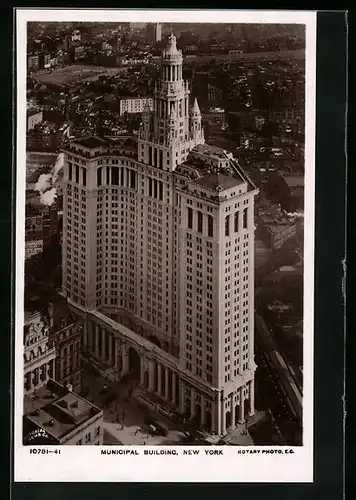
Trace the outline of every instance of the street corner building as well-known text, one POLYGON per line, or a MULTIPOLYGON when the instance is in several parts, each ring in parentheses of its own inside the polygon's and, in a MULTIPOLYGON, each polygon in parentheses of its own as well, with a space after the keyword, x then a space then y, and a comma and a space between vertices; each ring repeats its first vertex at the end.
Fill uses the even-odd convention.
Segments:
POLYGON ((23 433, 23 445, 103 445, 103 411, 73 392, 71 386, 64 386, 50 379, 32 394, 25 395, 24 400, 23 433))
POLYGON ((63 234, 63 294, 72 310, 83 323, 83 356, 95 363, 107 378, 116 381, 134 370, 139 374, 140 388, 148 398, 153 395, 188 420, 192 420, 203 429, 220 436, 254 413, 254 377, 256 366, 254 360, 254 200, 257 190, 232 154, 205 143, 198 101, 191 102, 189 85, 182 77, 182 54, 172 33, 162 54, 160 77, 155 86, 153 109, 147 104, 144 109, 140 130, 137 136, 112 139, 89 137, 74 140, 65 148, 63 234))

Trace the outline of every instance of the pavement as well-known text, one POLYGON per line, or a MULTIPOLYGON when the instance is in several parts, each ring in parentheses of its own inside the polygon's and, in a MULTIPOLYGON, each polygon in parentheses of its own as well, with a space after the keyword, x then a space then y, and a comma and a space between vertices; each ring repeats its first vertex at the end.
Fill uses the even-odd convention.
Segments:
POLYGON ((103 409, 104 415, 104 444, 109 445, 113 444, 130 445, 161 445, 178 444, 184 441, 185 436, 183 431, 177 430, 175 424, 169 420, 164 418, 160 415, 150 411, 133 397, 133 393, 139 382, 133 378, 127 377, 122 381, 114 383, 109 382, 102 377, 98 377, 89 373, 84 373, 85 380, 84 385, 90 389, 86 397, 90 401, 94 404, 103 409), (149 425, 146 423, 148 415, 152 419, 163 424, 168 428, 168 432, 166 436, 156 435, 150 434, 149 425), (108 397, 114 396, 113 401, 107 403, 108 397), (107 391, 103 390, 106 385, 107 391))

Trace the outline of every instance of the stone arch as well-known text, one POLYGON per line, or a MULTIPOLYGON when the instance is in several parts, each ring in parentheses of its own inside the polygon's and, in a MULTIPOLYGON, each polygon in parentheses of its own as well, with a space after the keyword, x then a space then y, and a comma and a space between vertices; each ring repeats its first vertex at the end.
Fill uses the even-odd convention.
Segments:
POLYGON ((129 347, 128 351, 129 365, 129 372, 138 376, 140 375, 140 370, 141 366, 139 353, 132 347, 129 347))

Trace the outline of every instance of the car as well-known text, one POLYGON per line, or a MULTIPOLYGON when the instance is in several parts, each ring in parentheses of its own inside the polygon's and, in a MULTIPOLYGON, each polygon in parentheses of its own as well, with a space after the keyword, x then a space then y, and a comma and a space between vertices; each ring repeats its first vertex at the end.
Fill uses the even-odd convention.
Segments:
POLYGON ((163 435, 161 436, 165 436, 167 435, 169 430, 167 426, 164 424, 160 422, 153 420, 150 425, 150 428, 153 427, 156 429, 156 434, 163 435))

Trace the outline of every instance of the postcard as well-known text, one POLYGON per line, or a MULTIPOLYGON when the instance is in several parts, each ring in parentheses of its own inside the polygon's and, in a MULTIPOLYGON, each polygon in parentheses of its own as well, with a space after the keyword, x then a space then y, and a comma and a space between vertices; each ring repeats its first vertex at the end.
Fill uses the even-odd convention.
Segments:
POLYGON ((316 12, 280 11, 16 9, 16 315, 15 338, 14 472, 16 481, 115 482, 313 482, 313 341, 316 12))

